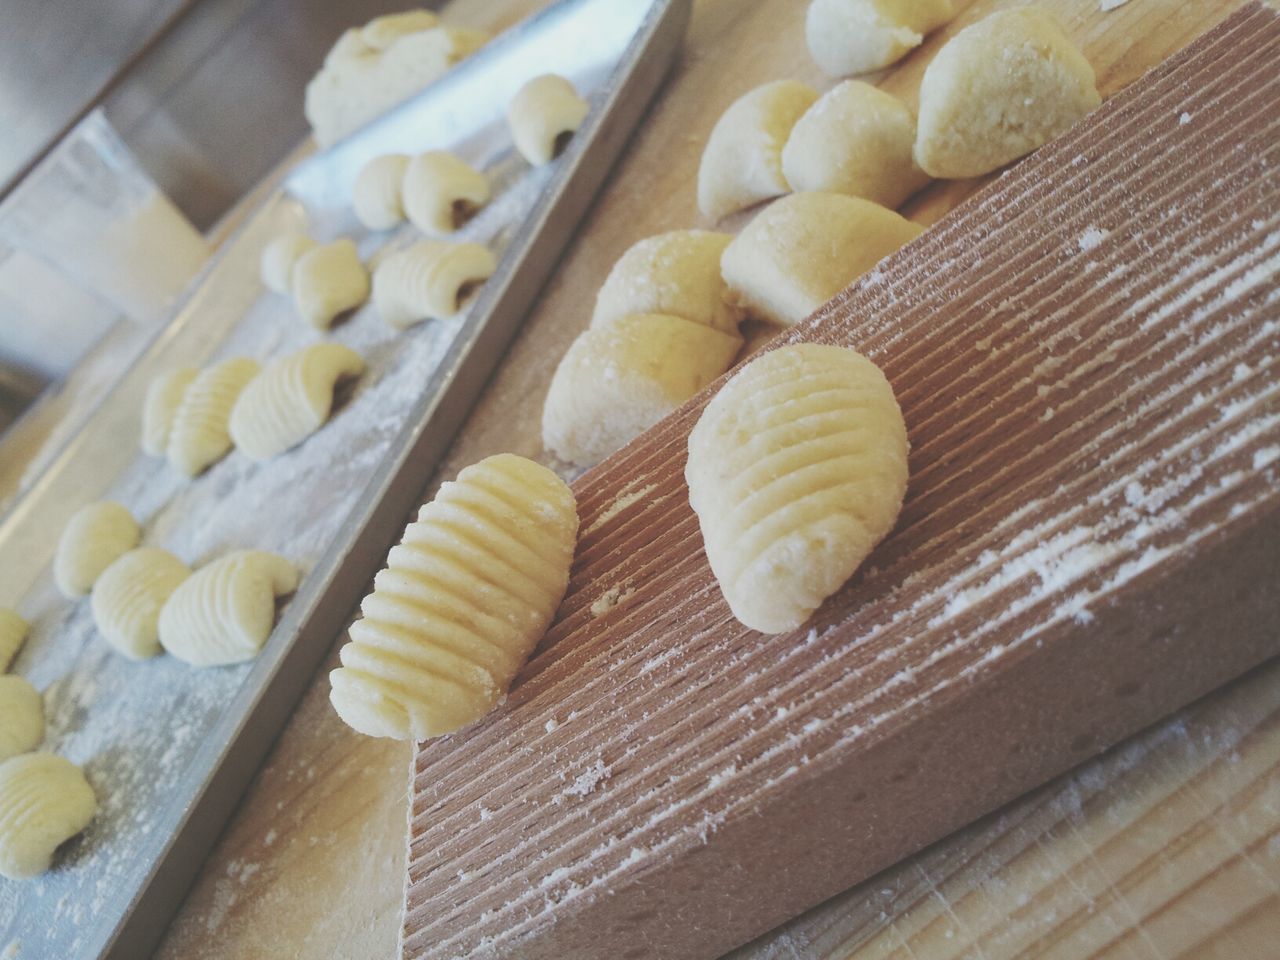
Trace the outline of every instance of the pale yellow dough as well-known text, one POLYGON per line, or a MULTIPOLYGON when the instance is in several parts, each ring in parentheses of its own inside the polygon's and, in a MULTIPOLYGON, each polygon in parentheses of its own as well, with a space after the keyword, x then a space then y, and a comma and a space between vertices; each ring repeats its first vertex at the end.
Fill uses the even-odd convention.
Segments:
POLYGON ((0 762, 0 875, 12 880, 28 879, 49 870, 57 847, 86 828, 96 812, 97 804, 95 795, 80 769, 62 757, 47 753, 29 753, 0 762))
POLYGON ((377 267, 373 281, 373 302, 381 317, 392 326, 403 328, 428 319, 441 319, 452 316, 462 309, 470 293, 494 272, 498 261, 484 245, 433 240, 423 240, 384 259, 377 267))
POLYGON ((528 81, 513 97, 508 108, 508 124, 515 146, 529 163, 538 166, 548 163, 557 156, 570 135, 577 130, 589 111, 589 105, 566 78, 555 74, 545 74, 528 81))
POLYGON ((299 231, 289 231, 274 238, 264 247, 260 260, 260 277, 265 286, 275 293, 287 295, 292 292, 292 276, 294 267, 302 256, 316 247, 317 243, 306 233, 299 231))
POLYGON ((798 629, 827 597, 838 590, 895 524, 906 491, 908 442, 903 418, 890 385, 874 363, 850 349, 799 343, 767 352, 738 371, 709 403, 689 436, 686 475, 691 504, 698 517, 710 566, 735 617, 746 626, 769 634, 798 629))
POLYGON ((74 513, 64 529, 57 546, 53 566, 55 581, 61 592, 70 599, 89 592, 100 574, 119 557, 135 546, 140 539, 141 531, 135 519, 125 507, 109 500, 87 504, 74 513))
POLYGON ((485 176, 458 157, 446 151, 429 151, 414 157, 405 171, 402 191, 405 214, 412 224, 425 233, 438 235, 452 233, 477 210, 490 200, 490 186, 485 176))
POLYGON ((0 607, 0 673, 7 671, 24 643, 29 629, 27 621, 16 612, 8 608, 0 607))
POLYGON ((44 738, 45 722, 41 695, 26 679, 13 675, 2 675, 0 679, 0 761, 34 750, 44 738))
POLYGON ((230 414, 240 393, 259 372, 259 364, 247 358, 239 357, 226 360, 203 370, 188 387, 174 416, 166 453, 171 464, 186 475, 195 476, 229 452, 232 444, 228 429, 230 414))
POLYGON ((369 229, 378 231, 390 229, 404 221, 405 214, 402 196, 402 182, 410 161, 408 156, 400 154, 389 154, 377 157, 367 163, 358 174, 352 190, 352 203, 355 214, 362 224, 369 229))
POLYGON ((832 76, 844 76, 878 70, 894 63, 921 43, 925 35, 953 18, 955 13, 953 0, 812 0, 806 15, 806 38, 812 58, 824 72, 832 76))
POLYGON ((141 444, 144 452, 152 456, 161 457, 165 455, 174 418, 187 389, 199 373, 194 367, 182 367, 158 377, 150 384, 144 401, 141 444))
POLYGON ((163 549, 143 546, 126 553, 108 567, 93 586, 91 601, 92 612, 98 631, 113 648, 131 659, 139 660, 159 654, 159 621, 161 609, 177 587, 191 575, 191 570, 174 555, 163 549))
POLYGON ((360 260, 354 243, 349 238, 343 238, 310 250, 300 257, 294 266, 291 279, 293 299, 299 315, 312 326, 321 330, 327 330, 338 316, 361 305, 368 298, 370 289, 369 274, 360 260))

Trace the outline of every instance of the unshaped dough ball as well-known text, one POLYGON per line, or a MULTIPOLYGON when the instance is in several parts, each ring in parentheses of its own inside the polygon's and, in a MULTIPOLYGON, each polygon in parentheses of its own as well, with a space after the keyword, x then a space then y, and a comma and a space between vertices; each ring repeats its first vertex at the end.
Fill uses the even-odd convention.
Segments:
POLYGON ((0 875, 12 880, 32 878, 48 870, 55 852, 60 845, 83 830, 93 818, 97 805, 94 793, 80 769, 62 757, 47 753, 29 753, 0 762, 0 875))
POLYGON ((355 214, 362 224, 371 230, 387 230, 402 222, 405 215, 402 197, 402 182, 411 158, 402 154, 388 154, 369 161, 360 171, 353 186, 352 201, 355 214))
POLYGON ((292 593, 298 585, 298 572, 291 563, 278 555, 261 551, 236 551, 207 564, 177 587, 161 610, 158 636, 165 650, 182 661, 200 667, 230 664, 253 659, 267 641, 275 620, 275 598, 292 593))
POLYGON ((251 359, 240 357, 228 359, 202 371, 185 391, 182 401, 174 417, 166 455, 173 466, 188 476, 195 476, 229 452, 232 445, 228 429, 230 413, 241 391, 259 372, 259 365, 251 359))
POLYGON ((336 385, 341 379, 359 376, 366 366, 359 354, 340 344, 327 342, 312 345, 298 352, 272 362, 240 394, 230 416, 229 433, 237 449, 252 460, 265 460, 296 445, 320 428, 328 420, 336 385))
POLYGON ((716 220, 767 199, 787 193, 790 189, 782 169, 782 151, 794 125, 818 98, 818 92, 806 84, 793 80, 779 80, 753 89, 734 102, 718 120, 708 140, 700 161, 697 187, 698 207, 703 214, 716 220))
POLYGON ((686 475, 691 504, 697 514, 710 566, 734 615, 743 625, 769 634, 799 628, 819 605, 848 579, 895 523, 906 491, 908 442, 904 421, 890 385, 874 363, 850 349, 816 344, 795 344, 767 352, 738 371, 709 403, 689 436, 686 475))
POLYGON ((307 322, 318 329, 327 330, 336 317, 361 305, 369 297, 370 283, 368 273, 361 261, 354 243, 347 237, 309 250, 295 264, 292 274, 292 294, 298 313, 307 322))
POLYGON ((813 0, 806 14, 806 38, 812 58, 824 72, 832 76, 843 76, 877 70, 891 65, 922 42, 924 35, 951 20, 955 14, 953 0, 813 0))
POLYGON ((732 298, 758 318, 786 326, 798 323, 886 256, 919 234, 922 228, 890 210, 862 199, 835 194, 808 192, 784 197, 763 210, 728 246, 720 264, 732 298))
POLYGON ((782 153, 783 172, 794 191, 822 191, 860 197, 893 209, 928 182, 928 177, 916 167, 912 154, 915 137, 915 116, 901 100, 869 84, 852 80, 839 84, 820 98, 796 123, 782 153))
POLYGON ((1065 131, 1100 104, 1093 68, 1051 15, 1035 8, 1016 8, 996 12, 959 32, 938 53, 925 71, 920 91, 920 110, 914 154, 917 164, 931 176, 948 178, 979 177, 1032 151, 1065 131))
POLYGON ((331 702, 346 724, 367 735, 417 740, 449 733, 479 720, 496 705, 547 628, 566 590, 579 524, 573 492, 550 470, 522 457, 502 453, 461 470, 455 482, 443 484, 435 499, 421 508, 361 604, 362 618, 351 625, 349 642, 340 649, 341 668, 331 672, 331 702))
POLYGON ((155 378, 149 386, 144 403, 141 446, 146 454, 161 457, 165 455, 172 424, 185 392, 198 373, 195 367, 182 367, 155 378))
POLYGON ((617 450, 671 412, 728 369, 741 345, 740 337, 677 317, 658 314, 629 315, 583 332, 569 348, 555 372, 544 407, 542 424, 544 445, 560 459, 582 466, 591 466, 617 450))
POLYGON ((29 627, 27 621, 16 612, 8 608, 0 607, 0 673, 7 671, 21 648, 26 638, 29 627))
POLYGON ((373 301, 380 315, 392 326, 403 328, 430 318, 442 319, 460 312, 471 292, 497 269, 494 254, 481 244, 424 240, 385 258, 376 268, 373 284, 373 301))
POLYGON ((35 749, 44 737, 44 711, 40 693, 24 678, 13 675, 0 676, 0 761, 35 749))
POLYGON ((316 242, 304 232, 288 232, 276 237, 265 246, 260 259, 260 276, 265 286, 276 293, 288 295, 292 289, 292 275, 294 267, 302 256, 317 246, 316 242))
POLYGON ((429 151, 413 157, 405 171, 402 190, 405 215, 416 228, 430 234, 451 234, 490 199, 490 186, 485 176, 458 157, 446 151, 429 151))
POLYGON ((630 314, 666 314, 711 327, 731 335, 738 335, 738 313, 726 300, 726 288, 720 273, 720 258, 733 236, 728 234, 699 230, 678 230, 647 238, 630 247, 615 264, 598 294, 590 326, 599 327, 630 314))
POLYGON ((529 80, 515 95, 510 102, 507 113, 509 126, 515 146, 528 162, 536 166, 544 165, 554 159, 563 148, 570 135, 578 129, 589 110, 589 105, 566 78, 555 74, 546 74, 529 80))
POLYGON ((170 552, 159 548, 141 547, 124 554, 106 569, 93 586, 91 604, 95 625, 106 641, 119 652, 135 661, 159 654, 159 620, 161 609, 177 587, 191 575, 191 570, 170 552))
POLYGON ((55 580, 61 592, 70 599, 89 592, 99 575, 118 558, 137 544, 141 534, 138 524, 126 508, 115 502, 101 501, 86 505, 73 514, 59 539, 53 566, 55 580))

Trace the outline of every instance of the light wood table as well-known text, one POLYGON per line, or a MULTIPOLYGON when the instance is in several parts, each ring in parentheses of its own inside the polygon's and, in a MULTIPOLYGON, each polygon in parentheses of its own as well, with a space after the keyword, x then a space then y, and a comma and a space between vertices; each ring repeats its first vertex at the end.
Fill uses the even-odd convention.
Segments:
MULTIPOLYGON (((737 960, 792 958, 1106 957, 1155 958, 1182 956, 1260 958, 1280 955, 1280 664, 1273 663, 1025 798, 733 953, 737 960)), ((328 704, 327 666, 303 700, 197 882, 158 954, 167 960, 298 957, 388 958, 396 956, 402 895, 409 746, 357 736, 340 722, 328 704)), ((789 75, 827 86, 806 55, 799 0, 703 0, 697 3, 682 62, 587 218, 440 471, 444 478, 485 455, 505 450, 540 458, 540 410, 551 373, 568 343, 587 323, 594 294, 615 258, 640 237, 697 223, 694 183, 699 151, 718 115, 737 95, 761 82, 789 75)), ((1097 0, 1040 0, 1056 10, 1095 64, 1104 94, 1113 92, 1226 16, 1241 0, 1138 0, 1104 15, 1097 0)), ((935 186, 908 211, 930 222, 974 189, 974 183, 935 186)), ((941 41, 936 37, 885 79, 885 86, 913 101, 923 65, 941 41)), ((500 27, 535 4, 491 1, 466 3, 461 18, 500 27)), ((958 21, 961 25, 1007 2, 976 0, 958 21)))

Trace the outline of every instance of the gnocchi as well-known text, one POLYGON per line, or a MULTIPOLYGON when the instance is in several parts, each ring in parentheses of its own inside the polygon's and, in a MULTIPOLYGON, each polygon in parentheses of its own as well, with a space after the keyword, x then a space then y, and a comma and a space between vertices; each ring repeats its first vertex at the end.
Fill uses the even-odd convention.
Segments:
POLYGON ((161 609, 177 587, 191 575, 191 570, 174 555, 163 549, 143 547, 128 551, 108 567, 94 584, 91 596, 92 614, 98 631, 113 648, 131 659, 140 660, 159 654, 159 621, 161 609))
POLYGON ((353 209, 360 222, 370 230, 387 230, 402 222, 405 217, 402 195, 402 182, 411 158, 401 154, 390 154, 375 158, 367 163, 358 174, 353 187, 352 196, 353 209))
POLYGON ((29 628, 27 621, 16 612, 8 608, 0 607, 0 673, 4 673, 9 669, 25 641, 29 628))
POLYGON ((28 879, 49 870, 57 847, 85 829, 96 813, 97 803, 95 793, 79 768, 64 758, 50 753, 29 753, 0 762, 0 875, 12 880, 28 879))
POLYGON ((265 246, 260 259, 260 276, 264 285, 275 293, 286 295, 292 292, 292 276, 295 265, 302 256, 315 248, 317 244, 308 234, 298 231, 291 231, 277 236, 265 246))
POLYGON ((812 0, 806 15, 806 39, 812 58, 824 72, 832 76, 843 76, 879 70, 894 63, 920 44, 926 34, 948 22, 955 16, 954 0, 812 0))
POLYGON ((566 78, 555 74, 545 74, 528 81, 513 97, 508 108, 508 122, 515 147, 530 164, 540 166, 551 162, 561 151, 568 140, 579 127, 589 111, 589 105, 566 78))
POLYGON ((230 414, 240 393, 259 372, 259 365, 251 359, 238 357, 223 361, 200 372, 187 389, 174 416, 167 447, 167 456, 173 466, 188 476, 195 476, 225 455, 232 447, 228 426, 230 414))
POLYGON ((58 542, 53 567, 55 582, 65 597, 74 598, 88 593, 101 573, 119 557, 134 547, 140 539, 141 531, 135 519, 125 507, 112 501, 100 501, 83 506, 71 516, 58 542))
POLYGON ((34 750, 44 738, 45 726, 43 704, 40 694, 26 679, 13 675, 2 675, 0 679, 0 761, 34 750))
POLYGON ((793 80, 779 80, 753 89, 731 104, 714 126, 700 161, 697 183, 697 200, 700 211, 713 220, 718 220, 734 212, 786 193, 791 189, 782 170, 782 151, 794 125, 818 98, 818 92, 806 84, 793 80))
POLYGON ((369 296, 370 285, 368 272, 360 260, 354 243, 349 238, 344 238, 314 248, 301 255, 293 269, 291 279, 293 299, 298 313, 308 323, 319 330, 327 330, 338 316, 360 306, 369 296))
POLYGON ((573 493, 551 470, 522 457, 500 453, 462 470, 454 482, 443 484, 434 500, 422 507, 378 576, 340 653, 341 667, 331 673, 331 702, 341 718, 354 729, 371 736, 419 740, 452 732, 480 719, 498 703, 549 624, 566 590, 579 522, 573 493))
POLYGON ((360 38, 367 49, 382 52, 402 37, 437 27, 440 23, 437 15, 427 9, 413 9, 406 11, 382 15, 374 18, 358 30, 360 38))
POLYGON ((442 319, 458 313, 472 291, 486 280, 496 270, 496 260, 490 250, 479 244, 424 240, 385 258, 376 269, 373 284, 373 299, 376 309, 385 321, 395 327, 404 328, 430 318, 442 319))
POLYGON ((240 393, 229 419, 229 434, 237 449, 253 460, 264 460, 296 445, 320 428, 329 417, 336 385, 340 379, 361 376, 365 367, 364 361, 355 351, 336 343, 319 343, 271 363, 240 393))
POLYGON ((187 389, 199 372, 193 367, 182 367, 158 377, 150 384, 144 401, 141 446, 148 455, 161 457, 165 455, 174 418, 187 389))
POLYGON ((405 215, 414 226, 425 233, 438 235, 452 233, 491 199, 490 185, 485 176, 458 157, 446 151, 429 151, 413 157, 404 173, 402 190, 405 215))
POLYGON ((841 587, 895 523, 906 491, 908 442, 903 418, 889 383, 874 363, 850 349, 816 344, 796 344, 769 351, 737 372, 708 404, 689 436, 686 475, 691 505, 697 514, 710 566, 735 617, 748 628, 779 634, 800 627, 825 599, 841 587))

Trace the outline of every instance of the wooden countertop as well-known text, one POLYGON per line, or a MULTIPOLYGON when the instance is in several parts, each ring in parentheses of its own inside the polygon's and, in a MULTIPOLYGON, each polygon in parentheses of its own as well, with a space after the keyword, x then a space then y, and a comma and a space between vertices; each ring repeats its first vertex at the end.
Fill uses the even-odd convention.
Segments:
MULTIPOLYGON (((1280 663, 1272 663, 1045 787, 731 954, 737 960, 898 957, 922 960, 949 957, 1261 957, 1274 954, 1280 933, 1280 663)), ((410 750, 407 744, 364 738, 346 728, 329 707, 327 671, 338 663, 335 652, 306 695, 205 867, 157 955, 168 960, 227 960, 263 957, 396 957, 401 906, 410 750)), ((505 450, 540 458, 540 410, 550 376, 568 343, 587 323, 594 294, 615 259, 640 237, 697 223, 693 186, 701 146, 719 114, 737 95, 766 80, 792 75, 827 88, 803 47, 802 4, 783 0, 697 0, 682 61, 611 177, 443 465, 441 478, 488 454, 505 450)), ((1097 0, 1038 0, 1056 11, 1094 63, 1104 95, 1115 91, 1242 5, 1242 0, 1137 0, 1104 15, 1097 0)), ((470 0, 453 18, 499 29, 540 4, 515 0, 470 0)), ((909 214, 930 223, 976 187, 968 182, 936 186, 912 203, 909 214)), ((936 36, 883 80, 887 88, 913 101, 921 70, 941 40, 936 36)), ((1011 0, 961 0, 961 25, 1011 0)))

